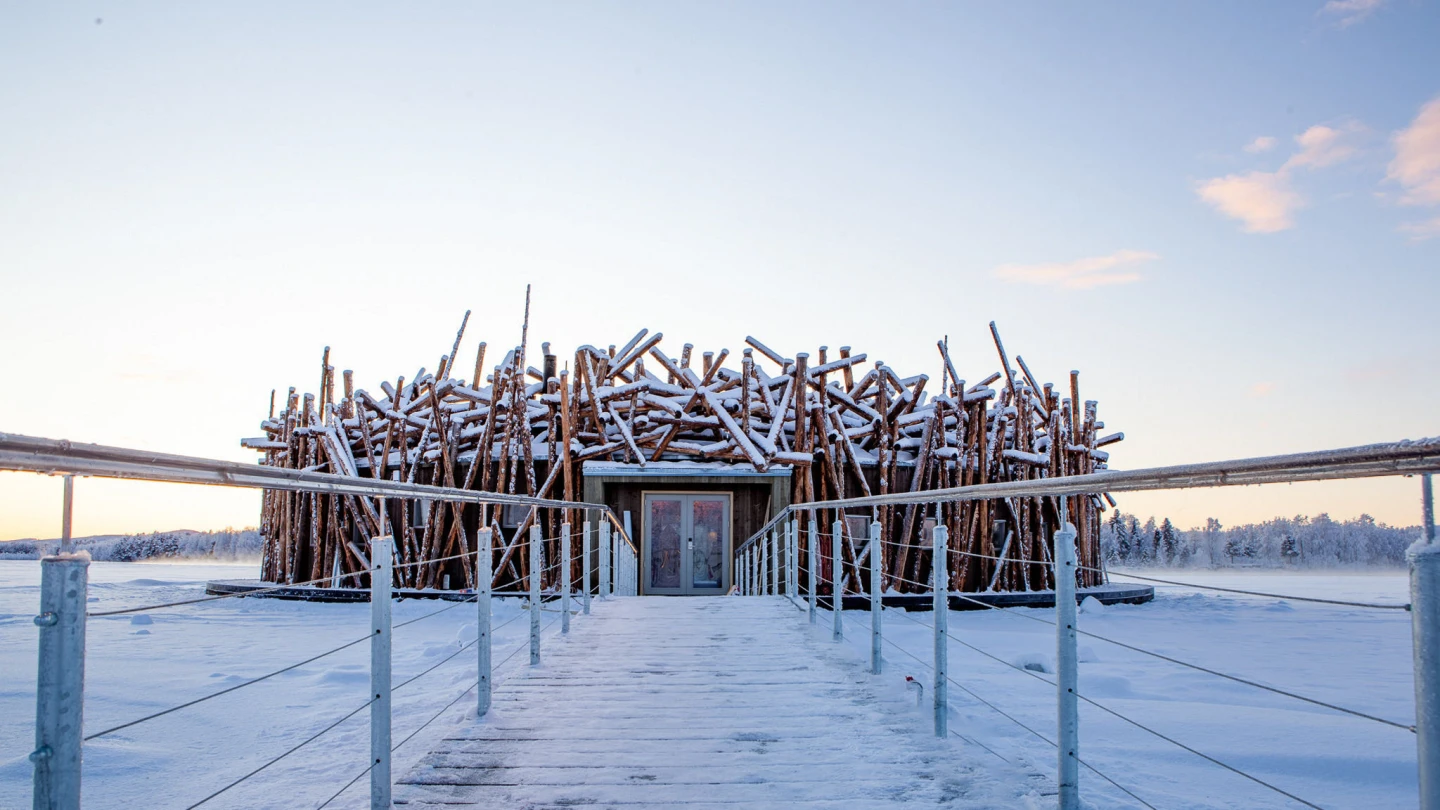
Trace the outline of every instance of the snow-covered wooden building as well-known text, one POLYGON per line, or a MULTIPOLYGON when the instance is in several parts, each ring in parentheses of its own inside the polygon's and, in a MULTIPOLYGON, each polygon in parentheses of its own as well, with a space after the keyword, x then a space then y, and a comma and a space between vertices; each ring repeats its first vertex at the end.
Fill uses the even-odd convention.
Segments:
MULTIPOLYGON (((621 346, 581 346, 561 362, 546 343, 533 359, 523 341, 488 368, 482 342, 468 378, 455 360, 465 323, 435 371, 380 383, 378 393, 354 388, 349 370, 338 381, 326 348, 318 395, 291 393, 262 424, 266 435, 242 443, 264 453, 263 464, 603 504, 626 517, 638 552, 634 588, 641 594, 714 594, 731 588, 733 550, 789 504, 1090 472, 1106 465, 1106 446, 1124 436, 1103 436, 1095 402, 1081 402, 1076 372, 1060 387, 1037 380, 1021 356, 1011 360, 991 323, 1000 369, 968 385, 953 366, 944 342, 938 344, 938 375, 903 374, 846 347, 784 354, 749 336, 738 358, 730 350, 665 352, 661 334, 642 330, 621 346)), ((548 560, 556 559, 561 522, 578 528, 587 516, 572 510, 388 502, 385 516, 365 497, 265 491, 261 526, 265 544, 262 577, 269 582, 301 582, 340 572, 341 581, 357 587, 367 538, 390 530, 400 561, 421 563, 399 570, 403 587, 463 589, 475 586, 470 559, 425 563, 470 551, 481 525, 495 530, 494 587, 514 588, 527 576, 528 554, 518 553, 532 524, 542 527, 548 560)), ((1100 584, 1099 519, 1105 500, 1085 495, 857 509, 847 517, 843 557, 853 583, 868 577, 853 565, 868 521, 879 519, 888 543, 883 565, 887 591, 922 591, 932 565, 925 535, 939 521, 950 527, 951 581, 964 590, 1049 590, 1050 535, 1066 516, 1078 526, 1082 584, 1100 584)), ((801 553, 815 535, 820 543, 823 582, 828 582, 833 512, 819 511, 816 527, 800 526, 801 553)))

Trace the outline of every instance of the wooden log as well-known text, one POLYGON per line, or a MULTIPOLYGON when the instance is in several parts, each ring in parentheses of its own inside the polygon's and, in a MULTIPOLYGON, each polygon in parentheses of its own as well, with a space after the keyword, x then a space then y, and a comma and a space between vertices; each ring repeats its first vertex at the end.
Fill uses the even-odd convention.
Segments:
POLYGON ((704 390, 703 395, 707 403, 746 457, 758 472, 764 472, 768 467, 767 459, 753 444, 744 430, 738 425, 721 404, 713 393, 704 390))
POLYGON ((622 437, 623 445, 627 450, 627 455, 632 454, 637 464, 643 468, 646 463, 644 455, 635 441, 634 435, 628 422, 616 409, 613 402, 607 406, 607 410, 611 414, 613 423, 618 429, 622 437))
POLYGON ((772 350, 767 346, 756 339, 752 336, 746 336, 745 342, 784 370, 791 362, 772 350))

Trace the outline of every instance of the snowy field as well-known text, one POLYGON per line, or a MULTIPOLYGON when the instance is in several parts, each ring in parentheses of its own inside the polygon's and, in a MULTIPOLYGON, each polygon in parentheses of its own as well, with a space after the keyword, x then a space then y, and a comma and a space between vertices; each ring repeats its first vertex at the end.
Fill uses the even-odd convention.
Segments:
MULTIPOLYGON (((1082 636, 1081 693, 1128 717, 1326 808, 1416 807, 1414 734, 1312 706, 1082 636)), ((1409 613, 1200 592, 1159 585, 1153 604, 1115 606, 1080 615, 1081 629, 1198 664, 1408 724, 1413 722, 1409 613)), ((365 703, 369 647, 363 644, 239 691, 86 744, 85 807, 185 808, 271 759, 365 703)), ((126 616, 91 620, 88 633, 86 728, 94 732, 197 697, 368 635, 368 604, 333 605, 233 599, 155 612, 149 625, 126 616)), ((1158 808, 1289 808, 1298 804, 1082 703, 1081 758, 1158 808)), ((38 562, 0 563, 0 808, 28 806, 33 715, 38 562)), ((366 766, 369 712, 362 711, 316 741, 203 806, 235 808, 316 808, 366 766)), ((206 579, 251 576, 254 566, 94 563, 90 569, 94 611, 198 596, 206 579)), ((999 770, 1054 775, 1054 749, 952 686, 953 730, 975 742, 959 742, 960 755, 978 764, 1008 760, 999 770)), ((952 642, 950 674, 973 693, 1053 740, 1055 717, 1053 687, 952 642)), ((1167 578, 1281 593, 1401 604, 1408 600, 1405 574, 1216 574, 1188 571, 1167 578)), ((1054 670, 1054 628, 1023 617, 1051 619, 1051 611, 1019 609, 1014 616, 986 610, 951 614, 951 634, 1010 663, 1054 670)), ((464 605, 395 631, 395 684, 439 662, 474 637, 473 606, 464 605)), ((397 743, 434 715, 474 681, 473 647, 395 694, 397 743)), ((929 614, 886 611, 887 677, 900 690, 905 674, 929 682, 929 614)), ((426 753, 442 732, 473 713, 472 692, 399 750, 396 776, 426 753)), ((496 630, 495 655, 498 683, 526 664, 524 619, 496 630)), ((1141 807, 1084 769, 1081 792, 1095 808, 1141 807)), ((858 658, 868 654, 868 614, 846 614, 847 638, 858 658)), ((395 605, 397 623, 444 608, 448 603, 410 601, 395 605)), ((365 807, 367 780, 361 780, 329 807, 365 807)), ((519 615, 507 599, 496 606, 496 626, 519 615)))
MULTIPOLYGON (((1412 808, 1418 806, 1414 733, 1310 705, 1081 636, 1080 693, 1163 734, 1325 808, 1412 808)), ((1195 664, 1409 725, 1415 721, 1409 614, 1404 611, 1355 608, 1225 594, 1158 585, 1156 601, 1143 605, 1115 605, 1079 615, 1079 629, 1195 664)), ((1293 808, 1301 805, 1081 702, 1080 758, 1158 808, 1293 808)), ((1273 593, 1396 604, 1409 602, 1406 573, 1356 574, 1213 573, 1146 570, 1142 575, 1273 593)), ((1003 711, 1054 740, 1055 688, 951 641, 949 656, 950 676, 1003 711)), ((1020 616, 1053 620, 1052 610, 1017 609, 1018 617, 991 610, 951 612, 950 634, 1017 666, 1038 665, 1054 673, 1054 628, 1020 616)), ((952 730, 1053 778, 1055 749, 952 686, 952 730)), ((929 682, 932 642, 929 614, 886 610, 884 653, 889 673, 929 682)), ((1081 792, 1098 808, 1142 807, 1082 767, 1081 792)), ((869 615, 846 613, 847 641, 868 656, 869 615)), ((979 758, 991 755, 971 745, 979 758)))
MULTIPOLYGON (((83 791, 85 808, 186 808, 295 745, 367 702, 370 647, 361 643, 327 658, 215 699, 86 743, 83 791)), ((369 604, 312 604, 262 599, 228 599, 148 613, 92 619, 87 628, 85 727, 88 734, 123 723, 289 665, 369 634, 369 604)), ((37 629, 32 622, 38 604, 39 562, 0 560, 0 809, 30 806, 37 629)), ((367 766, 368 708, 268 769, 203 805, 207 808, 316 808, 367 766)), ((90 566, 92 610, 107 610, 201 596, 207 579, 254 577, 256 566, 96 562, 90 566)), ((463 605, 394 631, 394 684, 398 684, 439 662, 475 637, 474 604, 463 605)), ((474 682, 474 646, 394 694, 394 738, 397 744, 474 682)), ((498 627, 521 613, 512 599, 496 600, 493 625, 497 683, 529 661, 524 651, 499 664, 528 641, 528 622, 523 619, 498 627)), ((394 770, 397 776, 427 752, 444 727, 474 713, 473 692, 397 751, 394 770)), ((414 600, 396 603, 392 620, 397 624, 457 603, 414 600)), ((359 781, 329 807, 368 807, 368 778, 359 781)))

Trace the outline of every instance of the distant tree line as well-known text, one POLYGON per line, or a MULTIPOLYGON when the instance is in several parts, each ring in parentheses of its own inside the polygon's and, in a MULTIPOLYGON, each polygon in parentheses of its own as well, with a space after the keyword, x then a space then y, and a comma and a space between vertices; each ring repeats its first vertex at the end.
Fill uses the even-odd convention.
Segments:
POLYGON ((1232 567, 1360 568, 1405 566, 1405 550, 1418 538, 1420 527, 1393 527, 1365 515, 1338 522, 1324 513, 1314 517, 1299 516, 1225 528, 1215 518, 1208 518, 1205 526, 1181 531, 1166 517, 1158 523, 1153 516, 1142 523, 1137 516, 1114 510, 1102 525, 1101 550, 1108 564, 1124 566, 1188 567, 1205 568, 1232 567))
MULTIPOLYGON (((185 530, 125 535, 110 535, 75 539, 76 548, 87 550, 95 561, 128 562, 165 559, 237 561, 259 558, 262 545, 258 531, 252 528, 240 529, 227 528, 215 531, 201 531, 185 530)), ((0 558, 31 559, 57 552, 60 540, 23 540, 0 542, 0 558)))

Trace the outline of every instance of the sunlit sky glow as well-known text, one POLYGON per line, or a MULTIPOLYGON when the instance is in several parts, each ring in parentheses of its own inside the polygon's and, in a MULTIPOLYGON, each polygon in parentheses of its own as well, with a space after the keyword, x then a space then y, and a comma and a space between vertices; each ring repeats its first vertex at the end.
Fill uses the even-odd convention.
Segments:
MULTIPOLYGON (((515 344, 526 282, 535 285, 531 341, 550 340, 563 356, 580 343, 622 344, 641 326, 666 333, 665 348, 740 349, 749 333, 788 353, 848 344, 907 373, 939 373, 934 341, 948 333, 960 375, 977 380, 1000 368, 986 326, 991 319, 1042 380, 1062 381, 1072 367, 1110 429, 1126 432, 1112 466, 1128 468, 1355 445, 1438 434, 1440 335, 1440 16, 1434 4, 1411 0, 1156 4, 617 3, 613 4, 8 4, 0 14, 0 362, 0 430, 248 461, 238 439, 258 434, 272 388, 316 388, 322 347, 365 388, 437 363, 466 309, 475 310, 459 365, 473 364, 476 340, 515 344)), ((1403 479, 1133 495, 1121 507, 1194 525, 1213 515, 1226 524, 1318 511, 1412 525, 1418 518, 1418 483, 1403 479)), ((256 492, 87 480, 77 484, 76 534, 256 524, 256 492)), ((59 535, 59 480, 0 473, 0 538, 59 535)))

